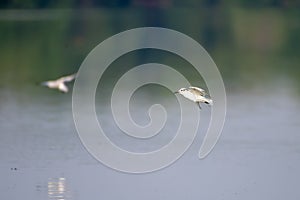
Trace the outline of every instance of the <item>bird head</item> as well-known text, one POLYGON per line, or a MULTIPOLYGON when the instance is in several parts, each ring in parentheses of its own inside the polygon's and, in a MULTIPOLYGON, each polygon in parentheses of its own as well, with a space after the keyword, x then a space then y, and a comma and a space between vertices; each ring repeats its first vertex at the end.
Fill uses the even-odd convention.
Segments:
POLYGON ((41 82, 40 85, 43 86, 48 86, 48 82, 41 82))
POLYGON ((176 94, 181 94, 188 89, 184 88, 181 88, 177 91, 173 93, 176 94))
POLYGON ((179 89, 179 90, 174 92, 174 94, 182 94, 188 90, 187 88, 183 88, 179 89))

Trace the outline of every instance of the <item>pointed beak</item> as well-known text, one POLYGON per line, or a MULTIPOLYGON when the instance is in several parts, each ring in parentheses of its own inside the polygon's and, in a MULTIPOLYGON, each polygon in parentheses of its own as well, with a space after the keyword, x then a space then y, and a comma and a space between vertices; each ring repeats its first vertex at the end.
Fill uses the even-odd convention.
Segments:
POLYGON ((176 91, 175 90, 174 94, 178 94, 180 92, 176 91))
POLYGON ((48 86, 47 83, 48 82, 43 82, 39 84, 42 86, 48 86))

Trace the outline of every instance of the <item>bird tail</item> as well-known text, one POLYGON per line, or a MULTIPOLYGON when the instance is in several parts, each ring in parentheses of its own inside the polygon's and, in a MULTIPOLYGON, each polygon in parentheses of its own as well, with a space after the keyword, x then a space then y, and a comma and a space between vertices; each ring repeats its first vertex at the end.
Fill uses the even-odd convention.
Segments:
POLYGON ((214 100, 207 98, 205 99, 205 103, 209 105, 213 105, 213 101, 214 100))

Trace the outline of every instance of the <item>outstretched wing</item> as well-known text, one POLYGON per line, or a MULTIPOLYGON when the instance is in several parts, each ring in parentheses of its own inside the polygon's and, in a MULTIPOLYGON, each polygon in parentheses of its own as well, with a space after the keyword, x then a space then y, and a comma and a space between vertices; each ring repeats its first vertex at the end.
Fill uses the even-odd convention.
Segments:
POLYGON ((198 95, 205 96, 206 94, 205 90, 200 88, 191 86, 192 87, 189 87, 190 90, 193 94, 198 95))
POLYGON ((59 84, 58 89, 62 92, 67 93, 68 92, 68 88, 64 83, 60 83, 62 84, 59 84))
POLYGON ((60 79, 57 80, 64 82, 68 82, 72 81, 76 78, 77 74, 76 73, 68 76, 61 77, 60 79))

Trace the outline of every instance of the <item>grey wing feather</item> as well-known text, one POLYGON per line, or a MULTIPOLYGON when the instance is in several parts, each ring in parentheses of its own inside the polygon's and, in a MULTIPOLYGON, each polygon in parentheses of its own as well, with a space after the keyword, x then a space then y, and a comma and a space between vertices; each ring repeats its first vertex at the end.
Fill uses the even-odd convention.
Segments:
POLYGON ((204 90, 200 88, 191 86, 191 87, 188 88, 194 93, 200 93, 200 95, 205 96, 206 94, 205 90, 204 90))
POLYGON ((76 73, 68 76, 62 77, 58 80, 60 80, 64 82, 69 82, 75 79, 77 75, 76 73))

